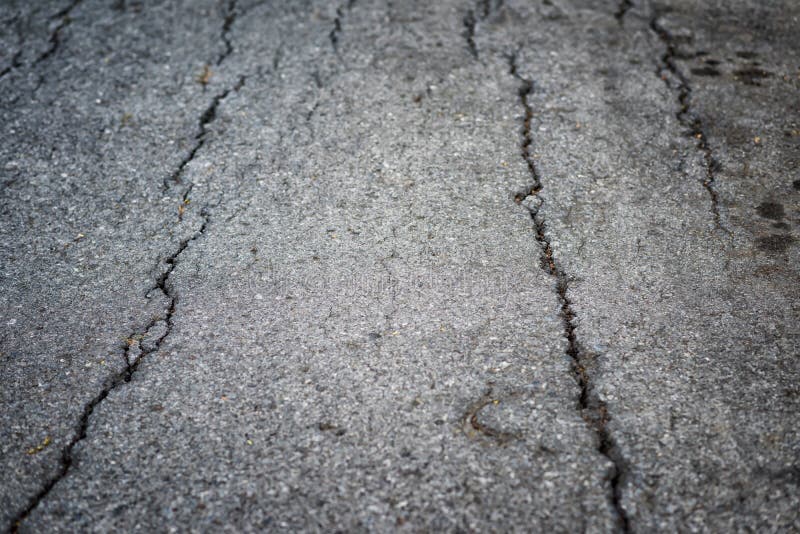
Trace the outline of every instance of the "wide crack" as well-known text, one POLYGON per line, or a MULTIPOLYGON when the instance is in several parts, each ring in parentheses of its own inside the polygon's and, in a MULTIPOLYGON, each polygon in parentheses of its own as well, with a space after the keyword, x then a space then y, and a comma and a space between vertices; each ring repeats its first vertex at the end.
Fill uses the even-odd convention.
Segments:
POLYGON ((609 477, 610 489, 610 502, 616 515, 619 529, 623 532, 630 532, 629 520, 622 504, 622 485, 627 472, 627 464, 615 442, 608 427, 610 419, 605 402, 598 397, 587 369, 588 359, 581 351, 576 335, 574 310, 569 297, 570 278, 554 257, 551 241, 547 233, 547 224, 540 212, 544 200, 539 196, 543 186, 532 152, 533 138, 532 130, 533 110, 529 100, 534 91, 534 82, 519 74, 516 53, 508 57, 509 73, 521 83, 518 92, 519 100, 524 110, 522 138, 520 150, 533 182, 526 190, 516 195, 515 200, 529 211, 534 225, 535 237, 541 249, 540 267, 554 279, 560 305, 564 336, 567 340, 567 353, 571 360, 572 372, 580 390, 578 402, 578 408, 583 419, 597 437, 597 451, 610 460, 613 466, 609 477))

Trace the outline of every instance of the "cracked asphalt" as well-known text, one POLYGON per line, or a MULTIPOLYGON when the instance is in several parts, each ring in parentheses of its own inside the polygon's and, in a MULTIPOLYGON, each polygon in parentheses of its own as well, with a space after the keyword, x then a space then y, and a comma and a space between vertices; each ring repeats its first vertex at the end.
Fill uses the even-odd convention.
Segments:
POLYGON ((800 519, 800 4, 793 0, 439 0, 296 0, 4 0, 0 7, 0 526, 10 532, 311 531, 799 532, 800 519))

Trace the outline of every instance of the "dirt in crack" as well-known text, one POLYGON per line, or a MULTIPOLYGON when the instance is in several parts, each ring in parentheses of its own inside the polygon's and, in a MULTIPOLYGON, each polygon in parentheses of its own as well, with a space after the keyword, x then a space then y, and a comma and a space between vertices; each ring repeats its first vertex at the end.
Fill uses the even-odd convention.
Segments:
POLYGON ((697 147, 701 152, 704 160, 705 174, 702 184, 711 199, 711 210, 715 226, 726 234, 731 235, 730 230, 722 224, 721 216, 719 210, 719 197, 715 187, 716 174, 719 169, 719 164, 714 157, 713 152, 706 135, 702 119, 692 111, 692 89, 687 78, 678 67, 675 61, 679 56, 676 46, 677 42, 673 35, 657 22, 661 15, 655 14, 650 22, 650 28, 660 39, 664 43, 666 50, 661 57, 660 64, 656 72, 669 89, 677 92, 679 107, 676 117, 681 125, 687 128, 697 147))
POLYGON ((526 190, 516 195, 515 201, 528 209, 534 225, 536 239, 541 249, 541 268, 554 279, 560 304, 564 335, 567 340, 567 354, 571 358, 573 375, 580 389, 578 407, 582 417, 597 438, 597 450, 612 462, 613 467, 610 478, 610 502, 616 515, 619 529, 624 532, 630 532, 629 520, 622 504, 621 487, 627 472, 627 464, 616 445, 608 428, 609 416, 605 402, 600 399, 594 389, 587 367, 587 359, 581 352, 576 336, 574 320, 575 314, 568 295, 570 278, 559 265, 554 255, 545 220, 539 211, 543 201, 540 196, 542 184, 532 151, 533 139, 532 129, 533 113, 530 98, 534 91, 534 83, 519 73, 516 53, 508 57, 509 73, 521 83, 517 94, 524 111, 524 118, 520 151, 533 182, 526 190))

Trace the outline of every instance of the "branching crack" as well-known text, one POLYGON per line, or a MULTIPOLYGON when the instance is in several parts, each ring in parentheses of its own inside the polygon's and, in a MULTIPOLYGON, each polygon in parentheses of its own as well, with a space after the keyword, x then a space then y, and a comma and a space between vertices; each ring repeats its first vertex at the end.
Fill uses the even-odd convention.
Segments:
POLYGON ((547 224, 540 212, 543 200, 540 196, 542 181, 532 152, 533 138, 532 128, 533 114, 530 98, 534 91, 534 82, 519 74, 516 53, 508 57, 509 73, 521 83, 517 94, 524 111, 522 138, 520 146, 521 156, 527 165, 532 182, 525 191, 516 195, 515 201, 528 209, 534 224, 536 239, 542 251, 540 267, 553 278, 560 303, 564 335, 567 340, 567 353, 572 362, 572 371, 580 390, 578 402, 578 408, 584 420, 597 437, 597 450, 612 462, 613 467, 610 477, 610 503, 616 515, 619 529, 623 532, 630 532, 627 514, 622 504, 622 484, 627 473, 627 463, 615 443, 607 424, 610 419, 605 402, 597 395, 587 368, 590 359, 581 352, 576 336, 575 323, 575 313, 569 297, 570 278, 555 258, 550 238, 547 234, 547 224))
POLYGON ((692 89, 688 79, 678 67, 675 60, 680 58, 677 48, 676 38, 658 22, 660 15, 656 13, 650 21, 650 28, 661 40, 666 48, 656 72, 665 83, 669 89, 677 92, 679 105, 679 110, 676 114, 679 123, 687 128, 697 147, 701 152, 704 160, 705 174, 702 184, 711 199, 711 210, 715 226, 726 234, 731 235, 730 230, 723 225, 719 209, 719 197, 715 187, 716 174, 720 167, 709 144, 702 120, 692 109, 692 89), (671 84, 671 76, 675 81, 675 85, 671 84))
MULTIPOLYGON (((155 292, 160 292, 167 300, 167 306, 163 314, 151 320, 143 330, 129 335, 124 354, 125 368, 108 379, 99 393, 85 405, 75 433, 62 452, 57 472, 29 502, 23 510, 12 522, 10 531, 16 533, 20 526, 34 509, 43 501, 58 482, 67 476, 73 464, 73 451, 76 445, 86 438, 90 419, 96 407, 105 400, 112 391, 130 381, 145 357, 158 351, 171 332, 178 297, 176 292, 169 282, 179 257, 191 243, 199 238, 205 233, 211 217, 206 209, 201 209, 200 213, 202 220, 200 227, 188 238, 181 241, 175 251, 163 260, 167 268, 157 277, 153 286, 148 293, 149 298, 155 292)), ((246 77, 241 75, 236 84, 215 96, 212 102, 199 118, 200 131, 196 137, 197 142, 187 158, 182 161, 177 169, 171 176, 171 182, 179 183, 182 172, 186 166, 195 156, 204 143, 208 125, 215 120, 219 104, 233 91, 238 91, 244 85, 246 77)), ((194 183, 185 188, 183 195, 184 204, 188 201, 194 183)), ((165 189, 172 185, 165 180, 165 189)))

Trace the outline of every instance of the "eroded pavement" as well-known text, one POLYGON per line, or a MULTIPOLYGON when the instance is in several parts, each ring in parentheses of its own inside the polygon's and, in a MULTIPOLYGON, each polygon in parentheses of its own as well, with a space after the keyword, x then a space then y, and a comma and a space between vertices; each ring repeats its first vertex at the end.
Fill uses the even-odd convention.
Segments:
POLYGON ((197 0, 177 2, 75 0, 71 2, 5 3, 0 10, 2 291, 0 295, 0 519, 9 531, 207 530, 610 531, 791 531, 800 529, 800 392, 798 239, 800 230, 800 9, 795 3, 562 0, 267 2, 197 0))

